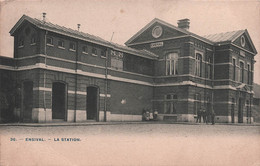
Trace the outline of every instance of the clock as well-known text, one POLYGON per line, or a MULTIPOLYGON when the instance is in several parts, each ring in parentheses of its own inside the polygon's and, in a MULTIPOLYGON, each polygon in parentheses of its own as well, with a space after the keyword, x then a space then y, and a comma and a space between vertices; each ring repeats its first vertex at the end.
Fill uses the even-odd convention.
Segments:
POLYGON ((243 36, 241 36, 240 40, 242 48, 243 47, 245 46, 245 37, 243 36))
POLYGON ((162 34, 162 27, 160 26, 155 26, 152 31, 152 36, 155 38, 159 38, 162 34))

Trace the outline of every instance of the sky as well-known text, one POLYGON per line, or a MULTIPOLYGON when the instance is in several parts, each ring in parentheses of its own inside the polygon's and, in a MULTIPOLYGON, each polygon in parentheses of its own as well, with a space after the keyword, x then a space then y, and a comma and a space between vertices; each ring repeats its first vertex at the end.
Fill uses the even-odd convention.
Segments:
MULTIPOLYGON (((114 33, 112 40, 113 42, 124 45, 126 41, 147 24, 156 17, 176 26, 179 19, 190 18, 190 31, 199 35, 213 34, 218 33, 244 29, 247 29, 254 44, 258 52, 260 52, 260 1, 255 0, 247 1, 240 0, 240 1, 229 0, 225 1, 217 0, 206 1, 190 0, 106 0, 20 0, 0 0, 0 55, 3 56, 13 57, 13 37, 10 36, 9 32, 11 29, 20 18, 24 14, 34 18, 42 19, 42 13, 46 12, 47 21, 73 29, 77 29, 77 24, 81 24, 80 31, 101 37, 106 40, 110 41, 113 33, 114 33)), ((260 61, 259 54, 255 56, 254 82, 260 84, 260 61)))

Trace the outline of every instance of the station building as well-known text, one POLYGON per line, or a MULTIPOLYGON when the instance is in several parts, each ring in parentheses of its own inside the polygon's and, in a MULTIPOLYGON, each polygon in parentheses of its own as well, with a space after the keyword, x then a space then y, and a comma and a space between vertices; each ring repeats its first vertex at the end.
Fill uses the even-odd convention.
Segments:
POLYGON ((14 58, 0 57, 1 91, 1 103, 9 103, 8 112, 2 107, 1 118, 8 114, 14 119, 21 122, 37 122, 41 123, 61 121, 70 122, 99 121, 141 121, 143 109, 158 110, 158 120, 167 120, 181 122, 195 122, 198 111, 203 108, 208 111, 214 110, 216 117, 216 122, 231 123, 250 123, 254 121, 251 112, 251 107, 253 103, 253 88, 254 57, 257 53, 247 30, 241 30, 204 36, 197 35, 189 31, 190 20, 186 19, 180 20, 176 26, 155 18, 132 37, 123 46, 104 40, 99 37, 61 26, 42 20, 36 19, 23 15, 9 32, 14 38, 14 58))

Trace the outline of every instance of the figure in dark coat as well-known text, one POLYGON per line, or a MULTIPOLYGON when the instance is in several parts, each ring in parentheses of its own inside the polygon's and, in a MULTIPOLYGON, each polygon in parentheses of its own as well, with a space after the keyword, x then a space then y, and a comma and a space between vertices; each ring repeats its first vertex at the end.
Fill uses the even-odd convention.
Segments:
POLYGON ((197 113, 197 118, 196 123, 199 123, 197 122, 201 123, 201 115, 202 113, 200 109, 197 113))
POLYGON ((204 123, 206 123, 206 118, 207 114, 206 116, 206 110, 204 109, 202 109, 203 124, 204 123))

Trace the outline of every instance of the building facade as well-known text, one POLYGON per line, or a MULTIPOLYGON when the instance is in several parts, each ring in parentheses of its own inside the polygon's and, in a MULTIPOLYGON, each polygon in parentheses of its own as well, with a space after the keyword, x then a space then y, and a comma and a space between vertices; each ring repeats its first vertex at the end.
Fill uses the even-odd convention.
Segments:
POLYGON ((233 123, 250 123, 254 121, 251 112, 251 107, 253 100, 253 91, 252 87, 254 67, 254 57, 257 52, 246 29, 242 30, 206 36, 202 37, 190 32, 188 19, 179 20, 177 27, 158 19, 153 20, 126 42, 124 46, 109 42, 92 35, 53 24, 44 20, 34 19, 24 15, 9 32, 14 38, 14 58, 0 57, 1 86, 1 102, 8 103, 6 107, 1 108, 1 119, 8 114, 11 118, 21 122, 37 122, 41 123, 59 121, 74 122, 91 121, 141 121, 144 108, 159 111, 158 119, 175 121, 194 122, 200 109, 204 109, 210 112, 213 108, 216 115, 216 122, 233 123))

